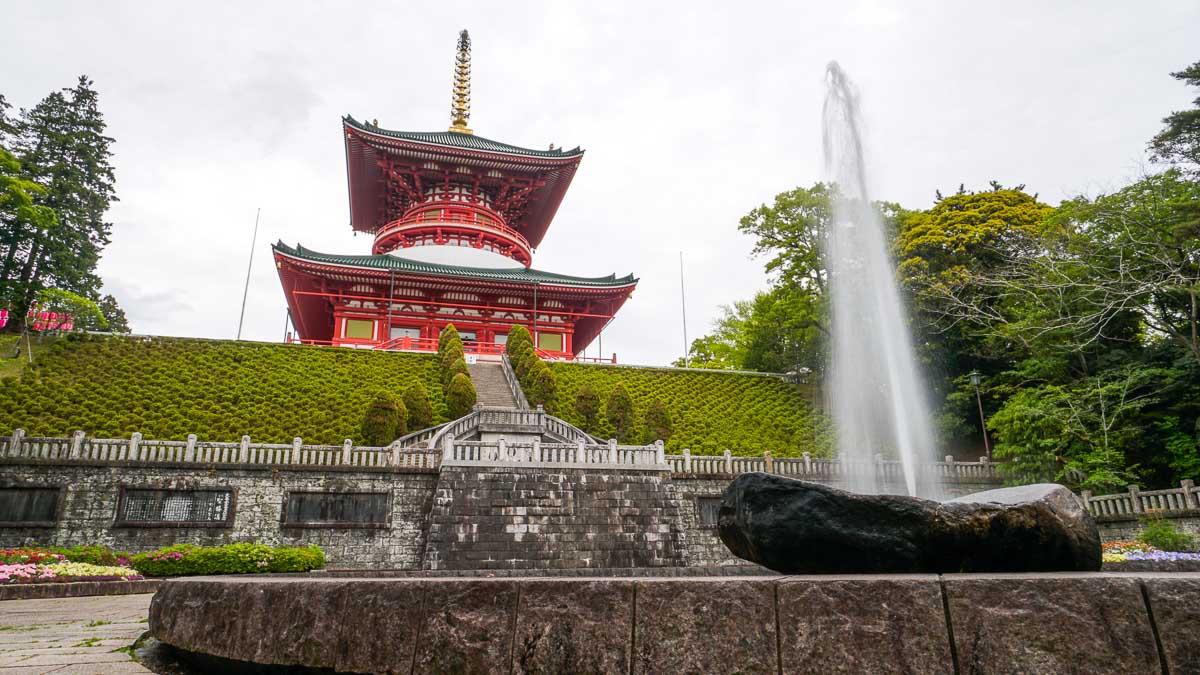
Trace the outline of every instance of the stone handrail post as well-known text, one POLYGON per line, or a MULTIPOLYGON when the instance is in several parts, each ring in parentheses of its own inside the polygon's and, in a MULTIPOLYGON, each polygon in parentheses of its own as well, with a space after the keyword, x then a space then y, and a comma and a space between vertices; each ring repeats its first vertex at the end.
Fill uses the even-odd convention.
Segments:
POLYGON ((1082 490, 1080 494, 1084 509, 1090 512, 1090 505, 1092 494, 1091 490, 1082 490))
POLYGON ((608 446, 609 463, 614 465, 618 463, 617 439, 609 439, 608 446))
POLYGON ((292 449, 290 459, 290 463, 294 464, 299 463, 302 450, 302 437, 293 437, 292 449))
POLYGON ((576 451, 575 462, 581 464, 585 463, 586 453, 586 447, 585 443, 582 439, 576 440, 576 451))
POLYGON ((955 465, 955 461, 953 455, 945 455, 945 462, 947 470, 947 476, 955 476, 958 472, 955 465))
POLYGON ((528 461, 537 462, 543 461, 541 450, 541 442, 540 438, 534 438, 532 441, 532 446, 530 451, 531 457, 527 458, 528 461))
POLYGON ((447 433, 442 441, 443 445, 443 461, 452 461, 454 458, 454 449, 455 435, 452 433, 447 433))
POLYGON ((807 474, 811 473, 812 458, 810 452, 803 452, 802 456, 804 467, 804 472, 807 476, 807 474))
POLYGON ((767 450, 763 452, 763 454, 765 465, 765 469, 767 473, 774 473, 774 466, 773 457, 771 451, 767 450))
POLYGON ((341 462, 342 465, 350 465, 352 460, 352 453, 351 451, 353 446, 352 439, 346 438, 348 439, 344 439, 341 462))
POLYGON ((656 463, 661 465, 665 463, 665 452, 664 443, 662 440, 658 440, 655 442, 656 454, 656 463))
POLYGON ((75 460, 81 456, 82 446, 84 438, 84 431, 80 430, 76 430, 72 436, 70 452, 70 457, 75 460))
POLYGON ((132 460, 136 460, 142 436, 141 432, 132 432, 128 447, 128 459, 132 460))
MULTIPOLYGON (((508 458, 507 440, 503 438, 499 438, 497 444, 497 455, 494 460, 502 461, 508 458)), ((482 459, 483 449, 480 447, 480 459, 482 459)))
POLYGON ((692 473, 692 458, 690 449, 684 448, 682 451, 684 470, 685 473, 690 474, 692 473))
POLYGON ((1198 496, 1195 491, 1194 481, 1190 479, 1185 479, 1181 481, 1181 488, 1183 492, 1183 499, 1185 508, 1192 509, 1200 508, 1198 496))
POLYGON ((19 456, 21 453, 22 442, 26 432, 20 428, 16 428, 11 437, 8 454, 11 456, 19 456))
POLYGON ((249 447, 251 439, 249 435, 243 435, 240 442, 237 461, 240 463, 245 463, 249 461, 249 447))
POLYGON ((1135 485, 1129 485, 1128 488, 1129 493, 1132 504, 1132 513, 1143 513, 1144 511, 1140 497, 1140 489, 1135 485))
POLYGON ((187 438, 185 452, 185 461, 191 462, 195 460, 196 445, 198 438, 196 434, 189 434, 187 438))
POLYGON ((723 454, 725 466, 726 473, 731 475, 733 474, 732 457, 730 449, 725 449, 723 454))

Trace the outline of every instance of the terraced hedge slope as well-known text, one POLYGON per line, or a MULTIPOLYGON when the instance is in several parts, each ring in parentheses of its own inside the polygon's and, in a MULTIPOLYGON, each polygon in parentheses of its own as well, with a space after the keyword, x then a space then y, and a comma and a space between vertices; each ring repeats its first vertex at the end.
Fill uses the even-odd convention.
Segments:
POLYGON ((446 420, 437 360, 431 355, 274 344, 171 338, 70 336, 55 341, 16 377, 0 379, 0 434, 21 426, 30 435, 67 435, 78 429, 99 437, 127 437, 136 430, 148 438, 182 439, 192 432, 207 440, 232 441, 246 434, 260 442, 289 442, 296 435, 311 443, 340 444, 345 437, 360 441, 360 427, 366 409, 377 390, 391 391, 398 399, 415 379, 423 381, 435 412, 435 424, 446 420))
POLYGON ((588 431, 604 438, 613 437, 613 428, 604 417, 604 405, 614 387, 621 383, 632 398, 638 431, 634 440, 644 440, 642 426, 646 411, 656 398, 661 400, 669 411, 674 432, 667 444, 668 451, 677 452, 686 447, 694 453, 717 454, 728 448, 734 455, 757 455, 768 449, 776 456, 796 456, 807 451, 816 456, 832 455, 830 432, 820 415, 813 411, 803 388, 775 377, 710 371, 617 367, 567 363, 551 363, 558 382, 556 415, 584 428, 585 421, 575 410, 575 394, 587 383, 599 397, 601 410, 597 423, 588 431))

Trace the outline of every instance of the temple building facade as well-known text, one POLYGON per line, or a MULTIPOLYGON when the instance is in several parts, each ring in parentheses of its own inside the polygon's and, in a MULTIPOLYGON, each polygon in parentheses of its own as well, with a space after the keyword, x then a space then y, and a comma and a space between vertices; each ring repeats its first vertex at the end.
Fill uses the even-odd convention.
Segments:
POLYGON ((369 254, 335 255, 277 242, 272 249, 298 342, 387 349, 433 350, 440 330, 451 322, 459 331, 469 352, 490 353, 501 350, 511 328, 517 324, 529 328, 545 358, 576 358, 599 334, 633 292, 638 280, 632 276, 579 277, 533 269, 533 252, 542 241, 585 153, 580 148, 533 150, 477 137, 467 126, 470 112, 470 39, 464 30, 458 42, 450 129, 436 132, 393 131, 348 117, 343 118, 351 228, 374 236, 369 254))

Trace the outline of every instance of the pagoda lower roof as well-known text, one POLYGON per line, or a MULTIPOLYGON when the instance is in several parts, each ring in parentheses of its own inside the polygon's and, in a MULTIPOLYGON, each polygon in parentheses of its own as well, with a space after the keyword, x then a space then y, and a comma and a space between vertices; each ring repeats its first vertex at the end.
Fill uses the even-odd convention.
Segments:
POLYGON ((451 265, 407 259, 390 254, 360 255, 339 255, 316 252, 299 245, 292 247, 281 242, 271 245, 275 254, 313 263, 358 269, 407 272, 424 275, 454 278, 467 278, 488 281, 530 284, 543 284, 551 286, 583 288, 623 288, 635 285, 638 280, 632 274, 621 277, 612 274, 600 277, 581 277, 559 274, 518 266, 511 268, 487 268, 451 265))

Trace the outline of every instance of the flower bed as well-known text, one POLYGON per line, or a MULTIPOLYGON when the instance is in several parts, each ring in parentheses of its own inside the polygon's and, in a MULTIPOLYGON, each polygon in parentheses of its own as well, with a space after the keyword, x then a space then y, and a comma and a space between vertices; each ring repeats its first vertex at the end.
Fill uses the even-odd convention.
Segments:
POLYGON ((1142 542, 1130 541, 1119 541, 1102 544, 1102 559, 1104 563, 1122 563, 1140 561, 1172 562, 1179 561, 1195 561, 1200 562, 1200 553, 1163 551, 1142 542))
POLYGON ((87 563, 77 563, 65 562, 37 563, 0 564, 0 584, 43 583, 62 583, 82 581, 127 581, 140 580, 145 578, 135 570, 127 567, 94 565, 87 563))

